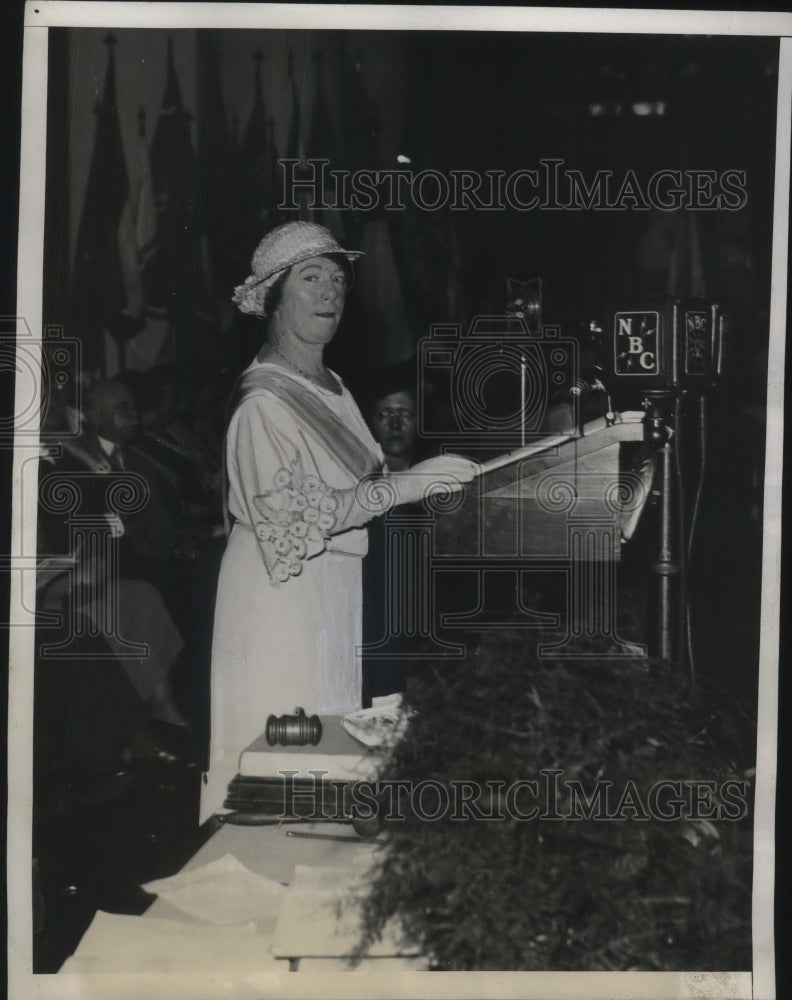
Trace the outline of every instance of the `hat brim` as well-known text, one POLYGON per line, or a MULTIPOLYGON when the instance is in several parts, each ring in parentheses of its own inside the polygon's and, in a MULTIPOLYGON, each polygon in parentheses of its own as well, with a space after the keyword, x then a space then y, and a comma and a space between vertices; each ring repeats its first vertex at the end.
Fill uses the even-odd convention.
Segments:
POLYGON ((259 278, 257 283, 267 281, 298 264, 315 257, 341 256, 345 257, 348 261, 353 262, 366 255, 364 251, 351 251, 340 248, 336 249, 320 249, 314 248, 296 256, 287 263, 273 271, 269 272, 266 276, 259 278))

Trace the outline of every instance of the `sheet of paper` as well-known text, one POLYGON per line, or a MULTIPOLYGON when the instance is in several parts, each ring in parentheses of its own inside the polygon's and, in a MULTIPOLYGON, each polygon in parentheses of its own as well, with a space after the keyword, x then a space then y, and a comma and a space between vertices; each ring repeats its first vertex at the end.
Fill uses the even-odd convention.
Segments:
MULTIPOLYGON (((367 866, 361 863, 358 870, 346 871, 300 865, 296 867, 294 880, 284 897, 273 939, 273 954, 279 957, 348 957, 354 954, 361 939, 360 904, 368 888, 367 866)), ((368 957, 402 956, 417 955, 418 949, 408 941, 394 922, 386 927, 381 940, 375 943, 367 953, 368 957)))
POLYGON ((232 855, 227 855, 196 870, 187 870, 171 877, 149 882, 144 887, 146 891, 155 894, 189 915, 214 924, 237 924, 269 918, 279 905, 284 889, 282 884, 252 872, 232 855))
POLYGON ((227 970, 284 971, 284 965, 269 954, 266 938, 258 934, 253 923, 241 924, 231 927, 218 927, 207 924, 190 924, 179 921, 108 913, 98 911, 73 957, 68 960, 62 969, 62 973, 126 972, 131 973, 141 971, 166 973, 227 970))

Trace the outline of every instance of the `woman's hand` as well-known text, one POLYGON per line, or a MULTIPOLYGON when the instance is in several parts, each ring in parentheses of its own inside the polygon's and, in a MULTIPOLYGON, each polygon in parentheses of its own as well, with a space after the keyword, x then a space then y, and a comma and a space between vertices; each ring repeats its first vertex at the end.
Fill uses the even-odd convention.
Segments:
POLYGON ((481 472, 479 464, 464 457, 447 454, 423 461, 402 472, 393 474, 388 477, 388 482, 394 486, 397 496, 397 504, 415 503, 435 493, 456 493, 481 472))
POLYGON ((361 527, 373 518, 382 515, 395 506, 418 502, 434 494, 449 495, 461 491, 465 484, 481 473, 481 467, 474 461, 456 455, 443 455, 420 463, 404 471, 388 474, 374 474, 363 479, 353 489, 333 491, 340 507, 336 522, 338 532, 354 527, 361 527))

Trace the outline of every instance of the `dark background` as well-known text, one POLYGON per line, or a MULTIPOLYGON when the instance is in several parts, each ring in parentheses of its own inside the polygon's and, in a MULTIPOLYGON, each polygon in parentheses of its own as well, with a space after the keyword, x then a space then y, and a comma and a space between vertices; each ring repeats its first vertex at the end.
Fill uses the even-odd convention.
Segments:
MULTIPOLYGON (((766 347, 778 43, 765 38, 438 32, 114 31, 118 119, 130 188, 136 187, 140 149, 149 154, 155 198, 169 185, 189 234, 178 250, 193 262, 203 239, 201 274, 171 280, 177 307, 195 313, 204 295, 214 311, 214 328, 228 333, 219 344, 212 323, 186 357, 179 341, 180 362, 191 375, 207 356, 227 366, 237 350, 245 362, 259 334, 227 312, 229 289, 247 276, 249 255, 268 225, 306 215, 329 225, 339 237, 369 249, 348 314, 334 345, 335 361, 344 370, 403 360, 434 322, 467 322, 477 313, 504 309, 507 277, 544 279, 544 322, 561 323, 566 334, 620 295, 701 293, 725 304, 740 320, 734 368, 761 355, 766 347), (410 204, 405 212, 278 212, 281 176, 271 157, 328 158, 330 169, 396 169, 396 155, 408 156, 413 172, 537 168, 541 158, 556 157, 591 180, 598 169, 612 169, 618 181, 630 169, 644 182, 658 169, 743 170, 747 175, 747 204, 740 211, 423 211, 410 204), (156 137, 167 76, 169 38, 185 123, 180 148, 166 151, 156 137), (374 226, 385 218, 390 254, 373 241, 374 226), (636 114, 638 104, 662 107, 662 113, 636 114)), ((80 226, 98 186, 89 182, 95 111, 103 96, 108 32, 98 29, 52 32, 50 91, 53 186, 49 194, 47 312, 52 322, 80 326, 80 337, 98 337, 74 296, 80 277, 80 226)), ((121 211, 119 178, 104 171, 105 187, 117 193, 109 211, 121 211)))
MULTIPOLYGON (((81 342, 83 371, 141 370, 171 360, 183 400, 207 386, 229 385, 261 344, 261 324, 228 308, 229 290, 247 276, 249 257, 263 231, 280 222, 306 217, 327 224, 349 246, 367 249, 328 361, 356 388, 363 390, 374 368, 411 358, 437 322, 468 326, 476 315, 502 313, 508 300, 506 278, 543 279, 543 317, 597 356, 585 333, 592 317, 607 326, 607 308, 657 295, 701 296, 733 316, 725 374, 711 395, 706 477, 688 582, 699 672, 756 710, 766 389, 778 40, 756 37, 411 32, 191 31, 60 29, 50 35, 45 320, 81 342), (509 174, 554 157, 590 181, 599 170, 612 170, 617 184, 631 170, 643 185, 657 170, 738 170, 746 175, 747 201, 739 210, 424 210, 409 200, 404 211, 283 210, 278 155, 302 161, 325 157, 336 170, 396 168, 398 155, 409 157, 412 171, 501 170, 509 174), (157 214, 141 279, 144 308, 136 313, 117 266, 117 224, 124 206, 145 175, 145 162, 157 214)), ((697 429, 689 423, 688 506, 692 505, 696 476, 697 429)), ((604 373, 618 408, 637 409, 643 397, 626 394, 604 373)))

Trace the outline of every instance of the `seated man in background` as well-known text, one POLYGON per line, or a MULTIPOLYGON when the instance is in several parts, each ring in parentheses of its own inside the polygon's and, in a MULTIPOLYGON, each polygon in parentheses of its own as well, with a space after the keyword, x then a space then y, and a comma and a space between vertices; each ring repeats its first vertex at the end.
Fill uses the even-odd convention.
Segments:
POLYGON ((77 438, 47 434, 60 446, 42 458, 40 473, 39 548, 40 555, 65 555, 73 559, 74 569, 43 593, 41 599, 70 613, 72 622, 87 618, 92 624, 91 633, 102 638, 143 701, 150 706, 154 719, 182 727, 188 724, 173 698, 170 670, 185 644, 162 597, 168 566, 173 498, 169 493, 166 469, 149 460, 133 443, 138 431, 138 412, 130 390, 115 379, 97 384, 86 396, 84 432, 77 438), (103 541, 87 548, 73 527, 87 517, 103 541), (66 511, 55 501, 60 484, 71 485, 76 505, 66 511), (131 657, 124 655, 125 641, 148 645, 147 654, 131 657), (119 478, 114 510, 108 504, 108 489, 114 474, 119 478), (104 532, 101 520, 108 521, 104 532))

